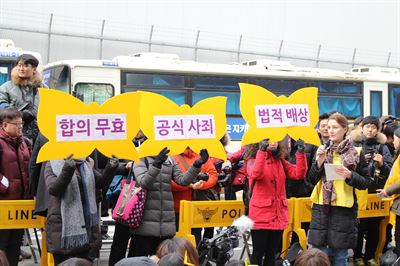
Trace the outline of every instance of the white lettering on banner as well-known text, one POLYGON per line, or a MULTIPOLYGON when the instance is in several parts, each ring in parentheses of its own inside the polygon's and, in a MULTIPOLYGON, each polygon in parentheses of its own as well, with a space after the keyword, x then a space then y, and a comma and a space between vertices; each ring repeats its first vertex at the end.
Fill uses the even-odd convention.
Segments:
POLYGON ((170 140, 193 139, 211 139, 216 137, 215 129, 215 120, 214 115, 186 115, 172 116, 154 116, 154 120, 155 140, 170 140))
POLYGON ((80 115, 73 114, 69 115, 56 115, 56 126, 57 142, 85 141, 104 140, 126 140, 127 136, 127 125, 126 114, 84 114, 80 115))
POLYGON ((257 128, 279 127, 302 126, 310 126, 310 120, 309 109, 308 104, 294 104, 290 105, 283 104, 279 105, 256 105, 256 114, 257 128))

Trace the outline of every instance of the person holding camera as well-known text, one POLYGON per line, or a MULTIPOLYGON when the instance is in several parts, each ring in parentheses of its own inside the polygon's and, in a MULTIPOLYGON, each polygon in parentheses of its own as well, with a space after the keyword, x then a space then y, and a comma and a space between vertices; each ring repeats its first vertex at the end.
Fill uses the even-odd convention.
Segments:
POLYGON ((202 166, 210 159, 206 149, 200 150, 200 155, 189 168, 186 173, 183 174, 176 161, 167 154, 170 152, 168 148, 163 148, 157 156, 152 156, 141 158, 140 162, 133 164, 133 170, 137 184, 148 191, 141 222, 138 228, 130 229, 133 236, 131 240, 133 245, 133 256, 148 256, 154 254, 158 246, 163 240, 174 237, 176 233, 174 205, 173 196, 171 190, 171 179, 179 184, 185 186, 196 181, 202 166))
POLYGON ((296 165, 292 164, 283 158, 283 151, 284 145, 280 142, 273 142, 269 143, 267 138, 257 144, 249 145, 248 151, 245 155, 246 167, 249 178, 250 191, 249 218, 254 221, 254 225, 251 234, 253 245, 253 253, 251 257, 251 263, 259 265, 275 265, 275 255, 282 237, 283 230, 288 226, 288 220, 289 212, 285 186, 287 178, 296 179, 300 179, 304 178, 307 171, 307 166, 304 141, 300 140, 297 141, 298 151, 296 155, 296 165), (253 148, 258 147, 258 149, 253 148))
MULTIPOLYGON (((202 165, 201 172, 197 177, 196 181, 188 186, 182 186, 171 180, 171 190, 173 193, 175 213, 176 229, 178 231, 179 223, 180 201, 183 200, 189 200, 189 201, 198 199, 205 200, 219 200, 218 195, 214 188, 216 186, 218 178, 216 170, 212 161, 207 159, 207 162, 202 165), (199 196, 205 196, 202 198, 199 196), (206 195, 199 195, 204 194, 206 195)), ((176 162, 184 174, 188 171, 190 165, 194 164, 194 161, 200 158, 200 156, 188 147, 183 153, 172 157, 176 162)), ((202 238, 201 235, 201 228, 193 228, 192 233, 196 239, 196 243, 199 243, 202 238)), ((212 238, 214 229, 215 228, 211 227, 209 228, 205 228, 204 235, 205 238, 212 238)))
MULTIPOLYGON (((392 167, 392 157, 388 148, 385 144, 386 143, 386 139, 385 135, 379 132, 379 118, 372 116, 368 116, 362 119, 360 130, 354 129, 350 134, 354 147, 361 147, 365 160, 368 165, 369 174, 372 178, 369 180, 368 191, 369 194, 375 194, 377 190, 383 188, 392 167)), ((382 219, 382 217, 374 217, 370 218, 362 218, 359 222, 357 247, 354 252, 355 261, 356 265, 375 265, 379 264, 375 260, 375 253, 379 238, 379 230, 377 230, 382 219), (366 239, 364 258, 362 253, 364 240, 364 235, 366 239)))
POLYGON ((328 255, 332 261, 332 265, 339 265, 344 266, 348 265, 348 249, 357 247, 357 220, 358 204, 355 189, 366 190, 370 178, 368 168, 364 156, 360 156, 358 151, 353 145, 351 140, 345 137, 349 129, 347 117, 339 113, 333 113, 328 119, 328 124, 329 140, 326 144, 319 147, 317 151, 317 156, 307 176, 307 180, 315 186, 311 195, 312 207, 312 216, 310 226, 308 233, 308 243, 314 247, 320 249, 328 255), (325 170, 325 163, 341 165, 335 169, 335 174, 327 177, 325 170))

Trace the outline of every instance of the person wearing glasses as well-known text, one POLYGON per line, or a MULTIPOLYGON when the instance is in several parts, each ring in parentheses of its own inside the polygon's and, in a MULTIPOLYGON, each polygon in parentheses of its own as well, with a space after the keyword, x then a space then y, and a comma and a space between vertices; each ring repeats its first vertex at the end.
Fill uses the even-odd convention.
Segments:
MULTIPOLYGON (((29 192, 29 180, 28 167, 31 154, 31 150, 28 144, 23 137, 22 131, 24 123, 22 117, 22 113, 14 108, 6 108, 0 112, 0 119, 1 123, 0 134, 0 200, 18 200, 33 199, 29 192)), ((0 250, 4 252, 10 265, 17 265, 20 253, 20 247, 22 239, 24 233, 24 229, 7 229, 5 230, 0 230, 0 250)))
POLYGON ((23 128, 23 132, 24 136, 30 139, 34 143, 39 131, 37 124, 37 114, 39 102, 39 97, 38 88, 47 87, 42 81, 43 79, 37 68, 39 64, 38 59, 29 54, 21 54, 16 61, 16 66, 12 69, 11 76, 11 80, 0 86, 0 110, 5 108, 12 107, 22 112, 22 119, 24 123, 23 128))

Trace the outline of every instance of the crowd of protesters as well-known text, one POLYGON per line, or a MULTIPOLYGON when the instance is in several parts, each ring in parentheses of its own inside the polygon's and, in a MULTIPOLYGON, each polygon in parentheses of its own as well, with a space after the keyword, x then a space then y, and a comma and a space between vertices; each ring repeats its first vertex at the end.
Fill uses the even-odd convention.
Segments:
MULTIPOLYGON (((180 200, 219 200, 223 194, 225 200, 234 200, 238 191, 242 190, 247 216, 255 222, 251 232, 253 247, 250 263, 257 265, 274 265, 281 246, 282 232, 288 225, 288 197, 310 197, 313 204, 311 223, 302 225, 308 234, 308 244, 314 248, 299 257, 295 265, 348 265, 348 249, 354 249, 354 265, 378 265, 375 256, 379 234, 380 217, 357 219, 358 210, 365 208, 367 193, 385 197, 394 196, 392 210, 396 215, 396 224, 400 219, 400 162, 397 158, 400 148, 400 128, 395 118, 369 116, 356 119, 352 127, 345 116, 337 112, 321 115, 316 129, 322 142, 319 147, 286 137, 279 142, 271 142, 267 139, 245 146, 233 153, 227 153, 227 161, 211 158, 205 148, 198 155, 188 147, 180 155, 170 156, 168 146, 161 150, 158 155, 143 158, 138 162, 123 161, 115 157, 107 158, 97 151, 85 158, 73 159, 73 150, 68 158, 36 163, 38 152, 48 140, 38 131, 37 116, 39 99, 38 88, 43 87, 41 75, 37 70, 38 60, 30 55, 20 55, 12 72, 11 80, 0 87, 0 200, 36 199, 36 214, 46 217, 47 249, 53 256, 56 265, 88 265, 99 256, 102 240, 100 213, 108 213, 115 203, 109 205, 105 202, 110 199, 107 192, 116 176, 133 176, 137 185, 148 190, 142 219, 138 228, 132 229, 123 224, 116 222, 108 265, 184 265, 185 261, 193 265, 200 265, 199 256, 195 247, 186 240, 174 237, 179 228, 180 200), (334 175, 343 177, 332 179, 325 170, 325 164, 339 164, 334 175), (99 209, 100 201, 105 208, 99 209)), ((0 260, 11 265, 18 265, 24 229, 1 229, 0 234, 0 260)), ((213 237, 214 228, 199 228, 192 231, 197 243, 213 237)), ((395 227, 395 253, 400 256, 400 227, 395 227)), ((133 141, 138 148, 147 139, 141 130, 133 141)), ((230 138, 226 134, 221 142, 226 148, 230 138)), ((392 228, 388 227, 387 239, 391 240, 392 228)), ((293 234, 292 243, 299 239, 293 234)))

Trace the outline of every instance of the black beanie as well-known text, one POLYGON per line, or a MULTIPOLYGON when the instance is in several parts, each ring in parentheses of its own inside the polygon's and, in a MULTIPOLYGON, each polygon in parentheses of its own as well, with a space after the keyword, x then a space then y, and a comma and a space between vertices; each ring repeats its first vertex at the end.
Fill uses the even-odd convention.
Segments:
POLYGON ((368 124, 372 124, 376 126, 378 130, 380 127, 380 122, 378 118, 374 116, 368 116, 366 117, 362 120, 362 124, 363 126, 368 124))

